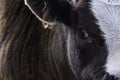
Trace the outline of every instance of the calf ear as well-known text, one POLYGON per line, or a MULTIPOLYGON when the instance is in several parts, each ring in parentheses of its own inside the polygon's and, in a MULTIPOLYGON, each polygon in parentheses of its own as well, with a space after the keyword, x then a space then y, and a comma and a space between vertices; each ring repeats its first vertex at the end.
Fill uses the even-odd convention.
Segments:
POLYGON ((64 0, 24 0, 26 5, 27 5, 32 12, 38 19, 44 23, 51 24, 49 25, 53 24, 54 20, 60 21, 61 22, 67 25, 68 25, 72 22, 71 21, 72 7, 71 6, 69 2, 70 1, 64 0))

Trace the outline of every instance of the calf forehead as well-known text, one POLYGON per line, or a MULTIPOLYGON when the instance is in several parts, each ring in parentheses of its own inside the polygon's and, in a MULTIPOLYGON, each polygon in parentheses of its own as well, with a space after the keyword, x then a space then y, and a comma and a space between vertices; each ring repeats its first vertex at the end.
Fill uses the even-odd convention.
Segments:
POLYGON ((91 9, 95 17, 98 21, 96 24, 98 24, 101 30, 104 34, 103 37, 104 35, 105 41, 106 43, 108 48, 109 54, 107 58, 106 68, 107 72, 108 72, 115 75, 119 77, 120 77, 120 75, 118 76, 118 75, 120 72, 120 66, 119 68, 120 64, 120 0, 92 0, 90 3, 91 7, 90 9, 91 9), (111 3, 109 3, 109 2, 111 1, 111 3), (108 3, 107 1, 108 1, 109 1, 108 3))

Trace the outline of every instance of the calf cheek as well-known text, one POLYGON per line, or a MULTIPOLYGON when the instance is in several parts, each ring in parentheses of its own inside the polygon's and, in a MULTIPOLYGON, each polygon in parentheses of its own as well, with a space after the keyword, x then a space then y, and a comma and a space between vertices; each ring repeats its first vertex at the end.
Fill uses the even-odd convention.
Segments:
POLYGON ((96 74, 94 73, 102 69, 106 62, 107 52, 106 47, 105 45, 101 46, 100 46, 96 43, 94 42, 96 41, 91 41, 93 42, 89 43, 86 41, 81 39, 81 41, 80 39, 78 44, 78 40, 74 37, 76 36, 72 34, 71 33, 68 37, 67 50, 68 48, 67 52, 68 51, 67 53, 70 66, 73 72, 77 78, 79 78, 83 76, 84 75, 85 77, 89 77, 89 78, 94 76, 96 74))

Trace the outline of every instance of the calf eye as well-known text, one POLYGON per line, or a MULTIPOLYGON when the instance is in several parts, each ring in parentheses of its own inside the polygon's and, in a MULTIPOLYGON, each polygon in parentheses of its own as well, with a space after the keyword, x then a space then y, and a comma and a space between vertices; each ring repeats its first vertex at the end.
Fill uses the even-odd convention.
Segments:
POLYGON ((81 37, 84 39, 88 38, 88 34, 85 30, 81 30, 81 37))
POLYGON ((87 39, 88 38, 88 34, 84 29, 80 28, 78 29, 77 30, 77 34, 80 38, 81 39, 87 39))
POLYGON ((92 40, 88 33, 88 32, 81 28, 79 28, 77 32, 77 34, 80 40, 81 39, 87 41, 89 43, 91 43, 92 40))

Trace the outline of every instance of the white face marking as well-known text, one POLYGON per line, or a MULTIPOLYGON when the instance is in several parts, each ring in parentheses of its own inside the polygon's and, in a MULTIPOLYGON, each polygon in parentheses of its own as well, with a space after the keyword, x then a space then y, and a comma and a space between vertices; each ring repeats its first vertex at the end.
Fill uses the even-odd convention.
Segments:
POLYGON ((91 4, 91 9, 93 13, 98 21, 98 23, 97 23, 100 27, 101 31, 105 32, 104 33, 104 35, 103 35, 105 38, 107 46, 108 46, 109 54, 107 58, 107 62, 105 66, 106 67, 106 71, 110 73, 111 74, 116 75, 114 76, 120 77, 120 0, 109 0, 110 1, 114 2, 110 4, 107 3, 108 0, 91 0, 93 1, 89 4, 91 4), (119 2, 116 2, 117 1, 119 2))

